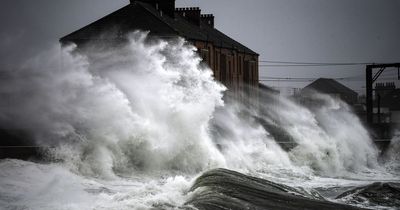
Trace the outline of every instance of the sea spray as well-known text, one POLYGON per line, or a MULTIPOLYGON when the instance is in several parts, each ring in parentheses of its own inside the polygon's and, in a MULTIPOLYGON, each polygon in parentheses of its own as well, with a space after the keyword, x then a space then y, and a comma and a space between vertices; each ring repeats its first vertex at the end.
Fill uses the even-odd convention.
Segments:
MULTIPOLYGON (((325 178, 338 184, 344 182, 337 177, 360 178, 363 172, 380 168, 376 166, 377 153, 366 131, 358 119, 343 102, 326 96, 315 95, 316 99, 323 102, 321 106, 306 107, 290 99, 259 91, 258 97, 250 98, 244 94, 245 100, 230 99, 224 104, 222 97, 225 87, 214 80, 211 70, 202 64, 194 48, 182 39, 164 40, 149 39, 145 33, 137 32, 130 35, 127 43, 110 48, 106 45, 94 44, 85 49, 69 46, 61 50, 57 47, 30 60, 5 74, 6 80, 0 84, 1 95, 8 99, 1 101, 0 124, 2 128, 28 131, 39 146, 51 146, 50 151, 46 154, 51 163, 41 164, 11 160, 0 161, 0 185, 2 189, 14 188, 0 193, 0 205, 12 208, 53 209, 80 209, 84 208, 123 209, 174 208, 183 205, 189 192, 190 185, 196 176, 209 169, 223 167, 300 186, 317 181, 319 187, 326 184, 325 178), (65 200, 55 199, 53 195, 63 197, 56 189, 72 186, 62 193, 81 196, 66 196, 65 200), (293 148, 285 150, 277 143, 282 141, 291 143, 293 148), (37 193, 37 187, 44 196, 30 196, 37 193), (37 183, 32 189, 28 182, 37 183)), ((375 178, 379 180, 379 173, 374 173, 375 178)))
POLYGON ((368 133, 358 118, 347 104, 340 100, 318 93, 312 95, 313 106, 307 106, 298 101, 267 92, 258 91, 257 97, 246 96, 246 101, 230 100, 226 106, 216 112, 213 122, 216 132, 214 132, 215 141, 219 144, 229 166, 236 170, 244 169, 250 171, 263 171, 268 168, 278 168, 283 172, 289 170, 292 176, 295 173, 302 176, 307 176, 312 174, 333 177, 351 176, 358 173, 378 169, 378 151, 368 133), (285 152, 277 143, 284 145, 292 145, 285 152))
POLYGON ((218 144, 220 149, 226 160, 228 168, 244 171, 251 172, 268 170, 269 167, 277 166, 284 168, 288 168, 293 167, 288 155, 269 134, 256 119, 254 116, 259 115, 255 109, 248 109, 243 104, 230 102, 224 107, 217 110, 212 121, 214 133, 213 134, 214 141, 218 144))
POLYGON ((312 98, 316 105, 314 106, 304 106, 294 100, 274 95, 268 96, 269 101, 265 100, 261 103, 263 107, 260 114, 261 118, 266 118, 275 123, 280 127, 284 129, 285 134, 298 145, 288 152, 291 159, 296 165, 309 167, 318 174, 326 176, 345 176, 347 172, 352 172, 356 173, 373 168, 377 167, 377 157, 378 153, 367 131, 362 125, 358 117, 354 115, 348 105, 340 100, 331 98, 327 95, 315 93, 312 98))
POLYGON ((381 163, 384 165, 387 170, 397 174, 400 173, 400 130, 395 130, 394 133, 393 137, 391 140, 390 144, 387 149, 384 153, 381 159, 381 163))
POLYGON ((138 32, 131 34, 128 45, 103 51, 86 52, 90 57, 70 52, 75 50, 73 46, 61 50, 62 65, 60 67, 60 53, 55 49, 28 62, 20 72, 16 72, 9 83, 18 87, 5 94, 15 96, 14 107, 2 110, 1 124, 5 126, 12 124, 28 129, 35 137, 39 145, 56 145, 54 157, 68 161, 73 159, 78 170, 87 174, 110 177, 116 171, 120 173, 137 170, 173 170, 191 172, 199 172, 208 168, 224 165, 224 159, 212 142, 208 134, 208 122, 215 108, 224 104, 221 99, 224 87, 213 80, 211 71, 201 65, 193 46, 188 45, 184 40, 178 39, 168 42, 159 40, 146 42, 147 34, 138 32))
POLYGON ((225 106, 222 100, 224 87, 213 79, 211 70, 202 64, 193 46, 189 45, 182 39, 172 39, 168 41, 149 39, 146 33, 134 32, 128 38, 128 42, 111 47, 107 44, 90 44, 85 49, 76 49, 73 45, 62 49, 60 55, 57 49, 32 59, 10 74, 10 80, 3 85, 3 94, 10 96, 13 107, 2 106, 1 126, 29 130, 39 145, 54 146, 50 157, 63 161, 76 171, 97 176, 112 177, 115 173, 120 174, 144 171, 174 170, 183 172, 195 173, 216 167, 225 167, 250 171, 264 171, 271 167, 289 168, 298 167, 298 172, 303 170, 326 176, 342 176, 349 172, 356 172, 376 167, 377 153, 366 130, 347 105, 340 101, 316 93, 313 98, 320 101, 320 105, 310 108, 285 98, 260 91, 256 99, 243 93, 246 103, 231 97, 225 106), (276 142, 290 141, 296 146, 285 152, 276 142), (275 136, 277 130, 284 135, 275 136))
POLYGON ((134 176, 122 178, 115 178, 112 180, 98 179, 73 173, 65 167, 58 164, 42 164, 17 160, 0 160, 0 202, 0 209, 4 209, 63 210, 100 209, 118 209, 122 210, 141 209, 177 209, 185 203, 192 179, 185 176, 173 176, 164 174, 165 177, 150 174, 142 175, 139 174, 134 176))

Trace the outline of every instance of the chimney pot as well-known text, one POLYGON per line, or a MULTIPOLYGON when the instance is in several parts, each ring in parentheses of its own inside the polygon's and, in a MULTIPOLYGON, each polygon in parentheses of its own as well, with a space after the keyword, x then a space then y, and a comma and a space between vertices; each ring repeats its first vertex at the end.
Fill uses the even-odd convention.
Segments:
POLYGON ((175 10, 177 14, 183 17, 190 22, 194 23, 195 25, 200 26, 201 16, 201 11, 199 7, 189 7, 185 8, 176 8, 175 10))
POLYGON ((201 16, 201 21, 205 23, 211 27, 213 28, 214 26, 214 18, 213 14, 204 14, 202 15, 201 16))

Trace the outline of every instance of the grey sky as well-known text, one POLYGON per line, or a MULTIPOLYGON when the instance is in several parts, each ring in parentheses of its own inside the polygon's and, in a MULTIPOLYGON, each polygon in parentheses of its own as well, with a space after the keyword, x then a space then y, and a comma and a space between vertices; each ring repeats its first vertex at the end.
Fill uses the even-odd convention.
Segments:
MULTIPOLYGON (((177 6, 200 6, 204 13, 213 13, 216 17, 216 27, 223 32, 254 50, 260 54, 260 60, 315 62, 400 62, 400 0, 200 0, 177 0, 177 6)), ((1 62, 17 60, 24 55, 32 54, 47 44, 57 42, 58 38, 84 26, 108 14, 129 3, 128 0, 3 0, 0 15, 0 21, 2 28, 0 32, 1 62)), ((322 67, 260 68, 260 76, 293 77, 345 77, 359 75, 364 76, 364 65, 353 67, 322 67)), ((285 86, 302 87, 307 83, 266 82, 273 86, 285 86)), ((364 82, 342 82, 360 91, 364 82)), ((388 75, 394 75, 394 71, 388 71, 388 75)))

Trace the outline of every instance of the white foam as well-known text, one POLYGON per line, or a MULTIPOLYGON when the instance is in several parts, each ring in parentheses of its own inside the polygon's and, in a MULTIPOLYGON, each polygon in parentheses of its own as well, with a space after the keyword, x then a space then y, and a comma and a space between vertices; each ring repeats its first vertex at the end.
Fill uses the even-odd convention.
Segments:
POLYGON ((189 189, 192 179, 187 177, 170 175, 165 174, 165 178, 158 176, 135 176, 128 178, 111 180, 111 181, 80 176, 72 173, 63 166, 52 164, 45 165, 15 160, 4 160, 0 162, 0 168, 5 170, 0 170, 0 205, 1 209, 19 209, 48 210, 57 209, 64 210, 87 209, 139 209, 162 208, 166 209, 178 207, 183 205, 186 199, 187 189, 189 189))
POLYGON ((94 47, 89 50, 90 59, 69 52, 75 48, 62 49, 62 62, 56 48, 28 62, 19 74, 12 78, 10 85, 20 85, 14 90, 10 89, 10 95, 15 95, 15 107, 2 109, 1 125, 15 124, 14 127, 27 129, 35 135, 38 145, 57 145, 52 154, 55 159, 65 159, 66 164, 83 173, 111 178, 115 171, 124 172, 139 170, 178 170, 190 172, 198 172, 211 167, 224 166, 224 158, 213 144, 208 132, 208 123, 216 107, 223 105, 222 96, 223 87, 214 81, 211 70, 202 66, 194 48, 181 39, 169 42, 161 41, 145 42, 146 34, 137 32, 131 35, 129 44, 114 50, 110 49, 102 51, 94 47), (57 65, 60 61, 63 66, 57 65))
POLYGON ((323 102, 323 106, 308 108, 283 97, 269 95, 267 101, 262 98, 251 99, 246 106, 237 102, 224 103, 221 96, 226 88, 214 80, 211 70, 203 65, 194 48, 181 39, 166 41, 147 41, 147 34, 136 32, 130 36, 129 44, 113 49, 96 46, 86 49, 87 57, 76 53, 73 46, 63 49, 55 48, 27 62, 9 73, 7 82, 0 84, 2 94, 9 97, 11 106, 0 105, 0 123, 2 127, 25 130, 34 136, 38 145, 52 146, 47 155, 49 159, 58 163, 45 165, 11 160, 1 161, 0 166, 1 206, 6 207, 42 209, 142 209, 182 205, 193 177, 211 168, 225 167, 297 186, 313 187, 331 182, 339 184, 345 179, 379 180, 385 178, 377 161, 377 151, 361 122, 343 102, 321 95, 315 95, 316 99, 323 102), (261 118, 279 128, 293 140, 297 147, 287 152, 278 145, 274 136, 260 125, 254 117, 261 118))
POLYGON ((289 152, 291 159, 296 165, 309 167, 318 173, 327 176, 344 176, 348 172, 355 172, 355 173, 377 167, 377 157, 378 153, 367 131, 362 125, 358 118, 352 113, 348 106, 339 100, 335 100, 328 96, 316 94, 314 100, 318 100, 324 104, 310 109, 282 97, 275 97, 276 102, 276 106, 268 109, 268 116, 286 131, 298 145, 289 152))

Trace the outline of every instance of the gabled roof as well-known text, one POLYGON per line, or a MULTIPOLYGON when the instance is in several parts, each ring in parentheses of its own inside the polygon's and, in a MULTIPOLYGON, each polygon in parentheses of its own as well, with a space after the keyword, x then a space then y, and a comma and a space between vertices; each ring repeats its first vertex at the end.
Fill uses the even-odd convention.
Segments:
POLYGON ((357 95, 357 93, 351 89, 347 87, 333 79, 324 78, 320 78, 310 84, 304 88, 303 88, 302 92, 306 91, 315 90, 323 93, 332 94, 346 94, 357 95))
POLYGON ((171 17, 167 15, 161 15, 152 5, 139 1, 130 4, 82 28, 60 39, 61 42, 74 42, 97 39, 117 39, 123 34, 136 30, 149 31, 150 35, 154 35, 160 37, 168 37, 179 36, 192 41, 202 41, 212 43, 214 46, 223 48, 234 49, 240 52, 257 55, 258 54, 214 28, 205 23, 201 22, 199 26, 188 21, 179 15, 175 15, 175 17, 171 17))

